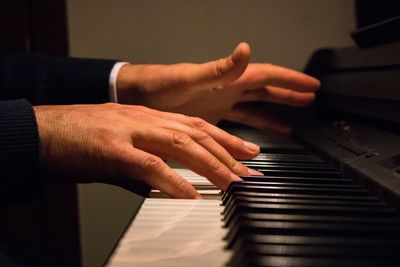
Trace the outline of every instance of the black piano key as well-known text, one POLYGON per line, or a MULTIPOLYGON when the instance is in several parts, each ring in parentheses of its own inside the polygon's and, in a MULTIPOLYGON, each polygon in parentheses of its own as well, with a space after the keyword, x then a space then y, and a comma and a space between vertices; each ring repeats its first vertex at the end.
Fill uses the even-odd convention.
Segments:
POLYGON ((319 178, 299 177, 295 177, 275 176, 242 176, 241 178, 245 181, 252 182, 265 181, 274 182, 295 183, 319 184, 334 184, 345 185, 345 184, 349 185, 354 183, 353 180, 344 178, 319 178))
POLYGON ((237 160, 245 165, 250 164, 248 165, 268 166, 278 166, 299 167, 307 167, 311 168, 314 167, 319 168, 336 169, 336 168, 332 163, 326 162, 313 163, 303 162, 297 162, 287 163, 283 162, 283 163, 277 161, 259 160, 254 159, 252 160, 237 160))
POLYGON ((292 204, 311 205, 334 206, 346 206, 351 207, 358 206, 373 207, 377 208, 382 207, 386 207, 386 204, 380 201, 372 202, 357 201, 337 200, 326 200, 316 199, 312 200, 308 199, 295 199, 273 198, 275 197, 270 198, 262 197, 263 198, 255 197, 237 197, 232 199, 227 203, 226 203, 224 212, 229 211, 230 207, 236 203, 240 202, 241 203, 258 203, 281 204, 292 204))
POLYGON ((274 193, 248 192, 244 191, 245 192, 236 191, 231 193, 231 194, 226 196, 221 205, 226 205, 229 201, 237 197, 244 197, 271 198, 288 199, 292 199, 294 200, 299 199, 304 200, 302 199, 317 200, 343 200, 354 201, 373 202, 380 201, 379 197, 373 196, 346 196, 324 195, 296 194, 274 193))
POLYGON ((343 177, 342 173, 338 171, 312 171, 308 170, 304 171, 298 170, 277 170, 261 168, 255 168, 266 176, 276 176, 297 177, 308 177, 329 178, 334 178, 343 177))
POLYGON ((340 189, 318 188, 295 187, 281 186, 262 186, 254 184, 250 182, 232 182, 229 186, 227 191, 223 193, 222 199, 223 201, 227 198, 234 192, 247 192, 270 193, 293 194, 320 195, 325 195, 348 196, 368 196, 368 191, 364 189, 340 189))
POLYGON ((287 163, 297 163, 312 164, 327 163, 323 160, 318 158, 298 158, 292 157, 294 158, 273 157, 264 158, 262 157, 258 157, 253 159, 252 160, 252 161, 257 162, 268 162, 287 163))
POLYGON ((280 204, 258 203, 251 203, 243 201, 239 202, 238 200, 232 207, 229 213, 224 214, 224 218, 228 223, 232 213, 239 212, 254 212, 280 214, 291 214, 314 215, 329 215, 333 216, 338 215, 344 215, 351 216, 349 215, 366 216, 395 216, 397 211, 393 208, 385 206, 384 207, 368 206, 345 206, 335 205, 335 206, 311 204, 307 205, 303 204, 280 204))
POLYGON ((303 147, 301 149, 289 150, 273 148, 274 150, 262 149, 262 153, 254 160, 241 160, 247 166, 261 171, 264 176, 245 176, 242 183, 233 182, 222 196, 222 204, 226 206, 222 214, 225 225, 228 229, 226 237, 229 247, 235 250, 229 266, 322 266, 400 266, 400 227, 400 220, 397 210, 369 192, 350 177, 344 176, 332 161, 322 158, 303 147))
POLYGON ((264 165, 268 165, 277 166, 281 165, 294 166, 307 166, 311 167, 312 166, 319 167, 332 168, 336 168, 334 164, 331 162, 322 160, 317 158, 312 160, 308 159, 303 159, 303 161, 300 160, 302 159, 297 158, 293 157, 295 158, 276 158, 264 159, 256 158, 245 160, 238 160, 244 164, 249 163, 247 164, 264 165), (291 159, 295 160, 292 162, 284 162, 287 161, 291 159), (281 159, 283 162, 278 161, 281 159))
POLYGON ((288 166, 288 170, 292 167, 316 168, 324 168, 330 170, 337 170, 337 167, 330 163, 322 162, 318 163, 312 162, 284 162, 274 161, 257 160, 253 160, 249 161, 239 161, 245 165, 252 165, 255 167, 259 166, 261 167, 265 166, 266 169, 270 166, 278 166, 276 167, 283 166, 288 166))
POLYGON ((246 251, 258 255, 291 256, 314 257, 327 257, 331 256, 336 257, 352 257, 377 258, 386 258, 399 259, 398 250, 397 248, 387 248, 383 249, 356 247, 340 247, 322 246, 324 245, 316 246, 290 245, 277 245, 273 246, 265 245, 259 245, 255 246, 254 245, 247 244, 246 251))
POLYGON ((259 256, 261 257, 248 258, 243 262, 236 262, 229 266, 234 267, 339 267, 353 267, 357 266, 368 267, 396 267, 400 266, 400 262, 397 260, 375 259, 375 260, 359 258, 347 258, 329 257, 325 258, 321 257, 296 257, 274 256, 259 256))
POLYGON ((239 203, 266 204, 277 204, 298 205, 296 204, 302 205, 325 206, 329 207, 333 206, 338 207, 342 206, 345 207, 354 207, 377 208, 383 208, 388 206, 381 201, 371 202, 358 201, 336 200, 325 200, 317 199, 313 200, 307 199, 290 199, 274 198, 270 198, 262 197, 264 198, 250 197, 237 197, 226 203, 225 208, 222 214, 228 215, 238 202, 239 203))
MULTIPOLYGON (((277 165, 298 166, 312 166, 330 168, 335 168, 335 166, 332 162, 326 161, 324 161, 320 159, 316 159, 316 163, 310 163, 306 161, 296 161, 290 163, 280 162, 279 162, 278 158, 273 159, 269 160, 265 159, 264 160, 257 158, 253 158, 255 159, 237 160, 245 164, 253 164, 258 165, 256 164, 263 165, 273 165, 271 166, 277 165)), ((292 158, 295 159, 297 158, 292 158)))
POLYGON ((255 169, 261 169, 273 171, 287 171, 287 170, 303 172, 318 172, 322 173, 331 172, 336 172, 336 169, 332 167, 332 168, 321 167, 313 165, 293 166, 279 164, 281 165, 273 164, 275 165, 267 164, 243 164, 247 166, 247 167, 255 169))
POLYGON ((255 164, 259 163, 260 164, 268 163, 269 164, 275 164, 277 165, 282 164, 291 165, 295 165, 300 166, 298 165, 309 166, 323 166, 327 163, 323 161, 314 160, 310 160, 292 159, 274 159, 266 160, 256 159, 252 159, 252 162, 255 164))
POLYGON ((367 197, 359 198, 350 197, 346 198, 342 198, 339 196, 320 196, 298 195, 296 196, 292 195, 270 194, 244 193, 236 192, 232 197, 225 199, 224 205, 225 207, 223 214, 230 211, 229 210, 235 202, 236 204, 239 200, 242 203, 270 203, 293 204, 318 205, 340 205, 358 206, 377 207, 386 205, 381 201, 376 198, 367 197))
POLYGON ((294 162, 288 163, 284 162, 280 162, 276 160, 271 161, 267 160, 262 160, 253 159, 249 160, 237 160, 240 162, 244 164, 250 164, 262 166, 278 166, 299 167, 303 167, 301 166, 312 168, 312 167, 323 168, 332 169, 336 169, 336 166, 334 165, 330 162, 324 162, 324 161, 312 163, 306 162, 294 162))
POLYGON ((336 206, 308 205, 304 205, 273 204, 249 203, 239 202, 232 206, 232 207, 228 213, 223 214, 224 222, 227 224, 229 224, 234 214, 242 212, 257 213, 284 214, 312 215, 347 216, 358 216, 387 217, 394 217, 396 214, 395 209, 388 207, 380 208, 382 207, 354 207, 336 206))
POLYGON ((313 183, 308 183, 294 182, 288 181, 284 182, 280 181, 276 182, 277 181, 270 181, 266 179, 265 180, 261 179, 258 179, 258 181, 246 181, 241 184, 245 185, 264 186, 276 187, 281 186, 289 187, 302 188, 310 189, 314 188, 323 189, 339 189, 358 190, 363 188, 359 185, 353 184, 339 184, 319 183, 317 182, 313 183))
POLYGON ((351 216, 335 216, 327 215, 329 216, 319 215, 309 215, 287 214, 274 214, 256 213, 246 212, 244 213, 238 213, 233 215, 231 225, 237 225, 241 221, 268 221, 291 222, 317 222, 326 223, 351 224, 374 225, 378 225, 384 227, 385 225, 396 226, 400 226, 400 219, 396 218, 390 218, 351 216))
POLYGON ((366 236, 357 237, 351 236, 313 236, 291 235, 263 234, 244 234, 239 236, 235 246, 238 245, 239 247, 241 242, 249 242, 262 245, 267 244, 272 245, 279 244, 306 245, 311 246, 328 245, 334 247, 367 247, 371 248, 384 249, 388 248, 390 249, 395 248, 400 249, 400 240, 393 237, 389 237, 384 239, 377 238, 373 238, 366 236))
POLYGON ((244 232, 249 231, 249 233, 258 234, 292 234, 296 235, 297 234, 315 236, 324 236, 322 235, 331 236, 364 236, 384 238, 385 237, 400 237, 400 229, 399 224, 384 224, 380 225, 374 224, 345 224, 331 223, 309 222, 293 222, 271 221, 264 221, 244 220, 238 223, 238 230, 244 232))
MULTIPOLYGON (((400 243, 398 239, 391 238, 379 239, 381 238, 359 237, 348 237, 344 236, 340 237, 334 236, 327 236, 323 237, 317 236, 275 235, 260 235, 248 234, 239 236, 233 247, 233 256, 229 266, 234 266, 234 264, 243 264, 235 266, 244 266, 242 258, 244 257, 245 251, 250 245, 259 246, 263 246, 267 245, 270 247, 285 245, 294 245, 304 247, 314 247, 327 246, 334 249, 349 249, 358 248, 373 253, 376 251, 398 251, 400 248, 400 243)), ((388 256, 393 258, 393 255, 388 256)))
POLYGON ((251 243, 243 243, 241 247, 234 250, 234 255, 231 260, 232 263, 237 262, 244 262, 248 258, 252 258, 268 256, 300 257, 327 258, 345 258, 349 259, 353 258, 356 259, 361 257, 364 260, 370 261, 371 260, 375 261, 379 259, 383 259, 394 262, 399 259, 397 248, 391 248, 379 249, 367 247, 335 247, 323 245, 317 246, 291 245, 285 245, 275 244, 274 246, 268 245, 263 245, 251 243))
POLYGON ((260 159, 267 159, 265 160, 276 158, 287 158, 306 159, 313 159, 322 160, 318 155, 310 153, 311 152, 303 153, 297 153, 293 154, 289 153, 266 153, 262 152, 255 158, 260 159))
POLYGON ((384 226, 373 224, 347 224, 331 223, 309 222, 292 222, 270 221, 263 221, 241 220, 230 228, 226 235, 227 247, 231 249, 240 235, 296 235, 318 237, 343 237, 366 237, 383 239, 387 238, 400 237, 400 228, 398 224, 393 225, 389 224, 384 226))
POLYGON ((321 215, 308 215, 286 214, 272 214, 254 213, 249 212, 245 213, 237 213, 233 214, 229 224, 226 221, 225 227, 229 227, 229 233, 231 236, 231 233, 237 231, 237 227, 240 227, 240 223, 261 222, 280 222, 303 223, 313 223, 330 224, 347 225, 381 227, 398 228, 400 227, 400 223, 399 219, 395 218, 386 218, 358 216, 343 216, 321 215))
POLYGON ((266 147, 262 147, 260 148, 261 152, 260 154, 282 154, 301 155, 305 154, 305 155, 309 154, 313 154, 310 150, 301 145, 296 143, 297 147, 290 148, 274 147, 276 148, 266 147))

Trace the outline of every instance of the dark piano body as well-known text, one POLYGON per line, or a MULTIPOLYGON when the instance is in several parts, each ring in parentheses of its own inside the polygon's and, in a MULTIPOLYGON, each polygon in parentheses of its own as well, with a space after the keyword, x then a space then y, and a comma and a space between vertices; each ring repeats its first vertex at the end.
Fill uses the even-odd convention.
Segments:
POLYGON ((295 142, 265 147, 266 159, 262 161, 247 161, 248 166, 258 168, 266 177, 245 177, 245 183, 232 184, 221 200, 225 206, 224 216, 225 224, 229 229, 227 236, 227 247, 234 250, 229 266, 400 266, 400 135, 400 43, 361 50, 357 49, 321 50, 315 53, 306 70, 320 79, 322 86, 317 106, 304 114, 295 118, 297 125, 293 138, 295 142))
MULTIPOLYGON (((288 267, 313 266, 317 267, 332 266, 400 266, 400 70, 400 42, 371 48, 327 49, 316 52, 308 64, 306 71, 320 79, 322 84, 316 105, 300 114, 296 109, 296 116, 286 111, 276 110, 281 116, 289 118, 296 125, 293 137, 271 139, 263 133, 241 127, 227 126, 227 130, 246 139, 259 143, 262 148, 262 155, 255 160, 242 162, 264 173, 261 177, 251 176, 243 178, 245 182, 232 184, 222 196, 224 226, 228 229, 225 239, 227 249, 232 250, 232 256, 227 265, 232 267, 257 266, 277 266, 288 267)), ((356 38, 363 39, 364 33, 355 32, 356 38)))

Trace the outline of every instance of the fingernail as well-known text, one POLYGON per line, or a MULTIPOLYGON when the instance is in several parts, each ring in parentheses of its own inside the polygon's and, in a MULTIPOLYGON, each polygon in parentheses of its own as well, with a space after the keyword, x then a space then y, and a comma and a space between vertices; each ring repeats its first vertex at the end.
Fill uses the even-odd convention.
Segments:
POLYGON ((232 174, 231 172, 230 177, 233 181, 238 181, 239 182, 243 181, 240 177, 233 173, 232 174))
POLYGON ((242 44, 239 44, 235 49, 232 54, 231 58, 234 63, 238 62, 241 58, 242 54, 242 44))
POLYGON ((260 176, 260 175, 264 175, 263 173, 253 169, 249 168, 247 168, 249 175, 260 176))
POLYGON ((244 141, 244 143, 247 149, 254 153, 256 152, 260 152, 260 148, 259 146, 255 144, 250 142, 244 141))

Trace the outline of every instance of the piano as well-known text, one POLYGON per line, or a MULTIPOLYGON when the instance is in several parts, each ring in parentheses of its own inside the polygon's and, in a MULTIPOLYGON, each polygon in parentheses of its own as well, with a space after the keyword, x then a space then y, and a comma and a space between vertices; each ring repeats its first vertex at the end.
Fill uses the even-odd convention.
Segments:
POLYGON ((160 192, 152 191, 114 249, 106 263, 107 267, 142 266, 227 266, 236 267, 259 266, 300 267, 360 266, 400 266, 400 53, 400 42, 388 42, 386 37, 378 46, 374 36, 383 34, 381 29, 389 29, 400 20, 398 16, 377 25, 362 28, 353 33, 354 38, 363 48, 322 49, 314 53, 305 71, 321 79, 322 86, 315 105, 307 110, 293 114, 275 107, 267 106, 285 117, 291 118, 295 126, 293 135, 289 137, 280 137, 239 126, 225 125, 229 132, 261 145, 261 153, 256 159, 243 161, 249 167, 260 170, 264 175, 243 177, 244 182, 233 182, 225 192, 221 192, 205 179, 186 169, 174 165, 177 171, 194 184, 206 200, 182 200, 168 199, 160 192))

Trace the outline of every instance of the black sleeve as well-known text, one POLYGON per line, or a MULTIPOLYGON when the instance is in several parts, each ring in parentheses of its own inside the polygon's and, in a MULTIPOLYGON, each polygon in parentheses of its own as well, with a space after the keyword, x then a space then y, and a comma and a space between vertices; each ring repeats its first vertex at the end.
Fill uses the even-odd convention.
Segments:
POLYGON ((116 61, 110 60, 101 60, 58 58, 52 58, 31 54, 0 54, 0 169, 2 173, 1 183, 8 182, 22 184, 36 183, 39 181, 30 181, 39 174, 39 138, 36 120, 32 105, 53 104, 98 103, 107 102, 109 98, 108 92, 109 74, 116 61))
POLYGON ((109 101, 108 89, 109 75, 116 61, 112 60, 89 59, 67 58, 51 58, 34 54, 16 54, 0 53, 0 100, 5 100, 25 98, 34 105, 49 104, 74 104, 101 103, 109 101))
POLYGON ((38 150, 39 142, 38 131, 34 113, 32 107, 28 101, 21 99, 20 100, 0 101, 0 167, 3 178, 1 182, 21 183, 27 177, 34 177, 38 172, 38 157, 39 159, 38 150))

